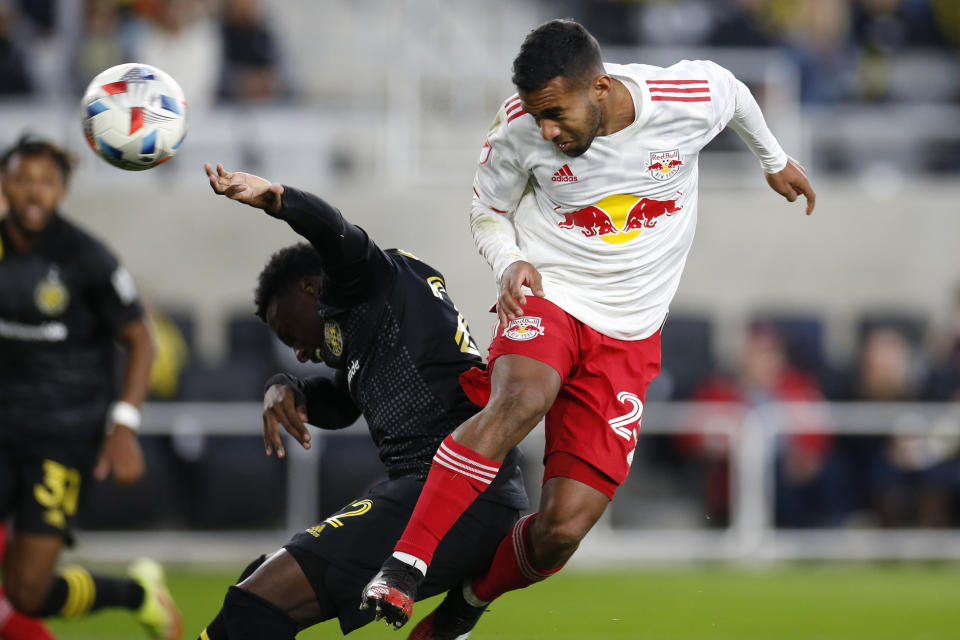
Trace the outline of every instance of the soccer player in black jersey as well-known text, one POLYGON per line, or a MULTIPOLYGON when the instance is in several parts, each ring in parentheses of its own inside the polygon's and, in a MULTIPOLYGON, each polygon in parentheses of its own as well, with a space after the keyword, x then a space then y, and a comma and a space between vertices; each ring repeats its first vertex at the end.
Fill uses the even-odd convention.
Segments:
POLYGON ((10 208, 0 223, 0 522, 13 516, 13 530, 3 562, 3 587, 10 602, 19 611, 32 616, 76 618, 103 607, 123 607, 134 611, 153 638, 179 638, 180 619, 163 583, 162 570, 155 562, 144 560, 132 565, 129 578, 93 574, 78 565, 54 571, 62 547, 71 542, 81 490, 91 479, 104 480, 111 472, 119 485, 135 483, 145 471, 136 431, 140 421, 139 406, 146 394, 154 349, 151 335, 132 279, 103 244, 62 216, 57 206, 65 195, 72 164, 70 157, 52 142, 24 137, 0 155, 0 186, 10 208), (114 343, 126 350, 122 392, 114 396, 114 343))
MULTIPOLYGON (((261 209, 285 222, 310 242, 285 248, 273 256, 260 275, 255 295, 256 313, 302 361, 325 362, 337 372, 333 379, 320 376, 301 380, 282 373, 268 381, 264 399, 264 437, 267 454, 286 455, 279 428, 284 428, 306 449, 311 445, 306 423, 330 430, 348 426, 363 414, 390 477, 321 522, 294 536, 282 549, 251 564, 225 597, 222 611, 200 635, 201 640, 290 639, 302 628, 336 617, 345 634, 375 619, 375 609, 360 610, 360 591, 375 573, 409 518, 439 444, 461 421, 479 411, 460 388, 459 374, 483 362, 463 320, 446 291, 442 274, 402 250, 381 250, 362 229, 346 221, 339 212, 319 197, 248 174, 205 166, 214 192, 261 209)), ((499 543, 527 505, 518 463, 518 453, 514 450, 481 499, 467 511, 441 546, 418 596, 423 598, 447 591, 484 569, 499 543)))

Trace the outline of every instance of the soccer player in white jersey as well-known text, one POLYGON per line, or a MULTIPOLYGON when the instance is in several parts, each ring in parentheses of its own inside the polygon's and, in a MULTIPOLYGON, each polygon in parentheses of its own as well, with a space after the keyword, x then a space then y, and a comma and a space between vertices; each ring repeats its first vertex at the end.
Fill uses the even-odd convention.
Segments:
POLYGON ((645 393, 660 368, 660 333, 692 242, 697 216, 698 153, 729 123, 758 157, 769 187, 792 202, 805 195, 807 215, 814 209, 815 196, 801 167, 787 156, 767 127, 752 93, 727 70, 709 61, 682 61, 670 67, 604 64, 596 41, 579 23, 556 19, 530 32, 515 60, 513 81, 519 91, 500 108, 482 150, 475 179, 471 223, 477 245, 500 281, 500 330, 489 348, 489 371, 464 374, 465 385, 484 409, 453 432, 439 448, 416 509, 393 553, 363 594, 387 621, 399 626, 409 617, 416 589, 440 539, 496 473, 506 452, 545 417, 544 481, 539 512, 521 519, 502 543, 487 573, 450 592, 442 604, 417 626, 410 638, 465 639, 490 601, 509 590, 521 588, 552 575, 566 563, 627 476, 638 437, 645 393))

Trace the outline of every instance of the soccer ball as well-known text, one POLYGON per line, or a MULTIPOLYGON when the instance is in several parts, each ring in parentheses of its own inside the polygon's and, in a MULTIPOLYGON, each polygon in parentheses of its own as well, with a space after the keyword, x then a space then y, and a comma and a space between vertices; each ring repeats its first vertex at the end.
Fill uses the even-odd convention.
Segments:
POLYGON ((172 77, 155 67, 138 63, 128 63, 112 67, 97 75, 88 86, 81 103, 83 130, 88 144, 99 156, 109 163, 126 170, 146 170, 168 160, 181 148, 187 129, 187 110, 184 94, 172 77))

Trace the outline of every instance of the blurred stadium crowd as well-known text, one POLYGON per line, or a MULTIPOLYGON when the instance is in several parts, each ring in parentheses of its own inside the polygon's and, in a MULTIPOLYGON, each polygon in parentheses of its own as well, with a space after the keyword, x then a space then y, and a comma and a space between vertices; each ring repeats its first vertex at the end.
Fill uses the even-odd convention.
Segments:
POLYGON ((279 70, 279 55, 276 37, 263 20, 257 0, 85 0, 81 2, 59 2, 55 0, 5 0, 0 3, 0 96, 44 96, 67 85, 79 96, 87 80, 106 68, 131 60, 159 64, 178 80, 194 106, 201 108, 217 101, 256 101, 280 99, 288 92, 279 70))
MULTIPOLYGON (((538 3, 545 17, 567 15, 580 21, 606 46, 756 48, 758 55, 775 50, 795 62, 800 74, 800 101, 805 105, 960 104, 960 3, 955 0, 562 0, 538 3)), ((0 0, 0 99, 48 100, 65 85, 79 96, 87 79, 106 67, 134 59, 162 67, 180 82, 194 110, 220 104, 297 102, 303 98, 284 58, 283 41, 259 0, 0 0)), ((857 330, 855 356, 839 364, 828 359, 823 321, 816 314, 760 316, 746 326, 740 356, 731 362, 719 362, 711 317, 677 314, 668 320, 664 334, 664 371, 650 391, 649 400, 723 402, 750 408, 777 401, 960 402, 960 290, 950 318, 944 323, 900 309, 862 315, 857 330)), ((960 526, 960 439, 908 436, 831 436, 822 416, 803 415, 811 432, 783 439, 777 456, 777 524, 784 527, 839 526, 863 511, 879 526, 960 526)), ((195 347, 195 322, 190 310, 153 309, 159 351, 150 390, 154 401, 259 401, 264 380, 277 370, 298 367, 289 354, 247 310, 229 319, 227 359, 217 364, 205 362, 195 347)), ((162 475, 206 474, 211 494, 205 499, 194 491, 183 501, 205 501, 190 526, 268 526, 282 518, 282 503, 272 499, 284 484, 277 466, 262 461, 258 445, 239 450, 234 460, 222 447, 220 461, 201 464, 180 445, 175 456, 157 453, 173 445, 157 438, 151 460, 162 470, 142 489, 149 495, 163 486, 162 475), (239 464, 250 472, 250 492, 217 492, 215 465, 239 464), (258 504, 261 508, 232 510, 222 499, 227 493, 258 504)), ((703 500, 713 525, 723 526, 729 518, 729 451, 724 443, 693 433, 666 439, 646 451, 650 461, 695 466, 702 471, 703 500)), ((122 498, 123 509, 89 511, 90 525, 145 528, 163 521, 163 508, 122 498)), ((923 158, 931 172, 954 177, 960 168, 960 143, 955 134, 923 158)), ((159 490, 159 504, 172 501, 172 492, 159 490)), ((698 417, 694 411, 689 426, 696 430, 698 417)))
POLYGON ((644 2, 587 0, 569 2, 570 11, 604 42, 622 45, 745 47, 783 50, 801 69, 801 99, 806 103, 906 101, 935 98, 952 102, 960 101, 960 87, 955 70, 957 49, 960 44, 960 6, 951 0, 725 0, 717 2, 644 2), (919 78, 905 72, 904 60, 955 71, 946 77, 935 74, 919 78))
MULTIPOLYGON (((541 0, 544 15, 569 15, 587 26, 603 46, 728 47, 770 49, 786 53, 801 69, 801 99, 806 103, 929 101, 960 102, 960 81, 955 69, 960 43, 960 6, 952 0, 541 0)), ((281 45, 260 0, 84 0, 76 3, 53 0, 3 0, 0 4, 0 96, 40 95, 66 85, 80 93, 83 81, 110 66, 133 59, 162 66, 182 83, 193 104, 204 105, 214 101, 259 101, 291 99, 297 95, 284 71, 281 45)))

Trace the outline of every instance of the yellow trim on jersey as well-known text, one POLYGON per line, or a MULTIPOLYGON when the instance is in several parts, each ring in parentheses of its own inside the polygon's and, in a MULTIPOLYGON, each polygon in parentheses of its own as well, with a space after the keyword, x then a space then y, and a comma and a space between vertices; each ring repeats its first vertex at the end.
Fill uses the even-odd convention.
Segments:
POLYGON ((87 570, 79 566, 71 566, 61 570, 61 576, 66 580, 68 587, 67 598, 60 612, 61 616, 67 619, 75 619, 88 613, 93 605, 96 595, 96 588, 93 578, 87 570))
POLYGON ((205 629, 201 631, 199 638, 201 640, 210 640, 210 638, 208 634, 206 629, 205 629))

